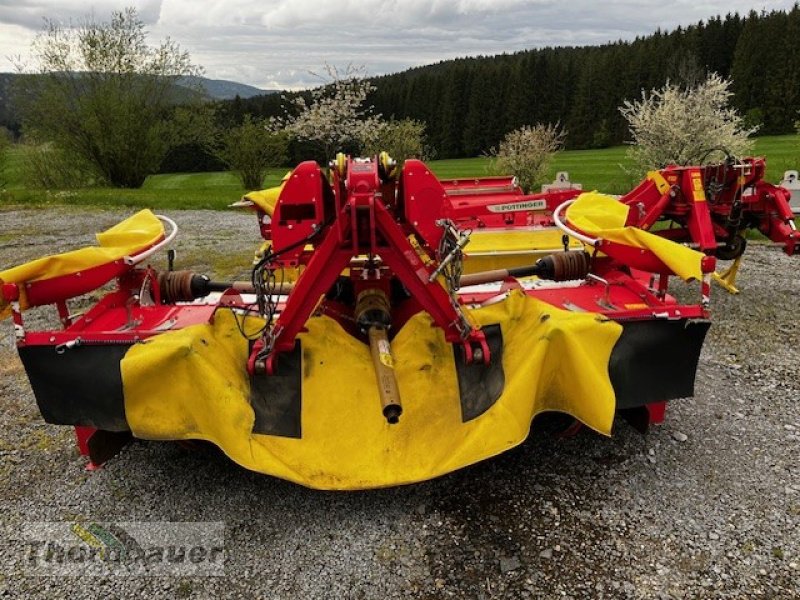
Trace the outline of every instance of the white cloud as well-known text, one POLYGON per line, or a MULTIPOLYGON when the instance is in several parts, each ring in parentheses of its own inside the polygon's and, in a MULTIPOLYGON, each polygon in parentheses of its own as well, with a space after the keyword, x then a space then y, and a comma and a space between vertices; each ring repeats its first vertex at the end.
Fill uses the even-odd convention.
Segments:
MULTIPOLYGON (((41 27, 41 16, 66 20, 84 15, 91 7, 100 19, 112 10, 132 3, 138 6, 154 41, 168 35, 190 51, 195 61, 204 66, 209 77, 231 79, 264 87, 297 88, 318 83, 307 71, 318 70, 324 62, 365 64, 372 74, 380 74, 460 56, 509 52, 549 45, 585 45, 648 34, 658 27, 666 29, 695 22, 719 13, 791 7, 794 0, 778 0, 756 3, 746 0, 720 0, 664 2, 660 0, 610 0, 600 3, 584 0, 561 2, 554 0, 340 0, 334 3, 317 0, 162 0, 104 0, 91 5, 78 0, 28 0, 12 3, 0 0, 0 55, 24 53, 33 31, 41 27)), ((8 70, 10 64, 0 59, 0 70, 8 70)))
POLYGON ((83 0, 17 0, 11 1, 1 0, 0 5, 0 23, 7 24, 13 24, 37 30, 41 28, 45 19, 51 19, 67 23, 71 21, 78 21, 90 14, 94 14, 100 21, 107 18, 113 10, 121 10, 128 6, 135 6, 138 10, 140 16, 145 23, 152 24, 158 22, 162 0, 101 0, 87 2, 83 0))
POLYGON ((499 14, 519 7, 550 3, 552 1, 533 2, 522 0, 374 0, 344 0, 322 4, 314 0, 283 0, 264 10, 260 20, 267 29, 305 28, 322 25, 327 27, 333 25, 342 26, 366 25, 372 28, 390 29, 399 26, 422 26, 433 22, 446 26, 464 18, 472 18, 485 14, 499 14))

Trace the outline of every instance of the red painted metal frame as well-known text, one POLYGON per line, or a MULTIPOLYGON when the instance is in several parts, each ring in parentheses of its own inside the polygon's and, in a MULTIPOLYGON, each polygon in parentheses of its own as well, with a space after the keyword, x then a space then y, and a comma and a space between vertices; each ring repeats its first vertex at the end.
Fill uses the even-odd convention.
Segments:
MULTIPOLYGON (((426 187, 424 197, 407 197, 404 207, 405 214, 390 210, 387 206, 393 206, 394 186, 381 180, 377 161, 355 161, 348 158, 345 181, 335 170, 330 187, 315 163, 302 163, 288 180, 278 199, 272 233, 276 256, 270 267, 276 269, 303 263, 305 267, 268 335, 272 347, 266 348, 267 340, 262 340, 254 346, 248 362, 248 370, 255 371, 257 358, 268 352, 265 366, 268 373, 274 372, 276 354, 293 350, 296 339, 320 301, 350 264, 351 260, 360 256, 380 257, 381 267, 351 271, 351 277, 358 273, 360 281, 374 277, 373 287, 381 287, 380 278, 398 277, 422 310, 426 311, 443 331, 448 342, 462 344, 469 362, 475 347, 481 347, 484 362, 490 361, 489 347, 481 330, 469 324, 440 282, 432 276, 436 265, 426 263, 409 241, 409 236, 415 234, 423 246, 430 250, 438 245, 443 229, 437 222, 441 217, 441 198, 436 202, 439 190, 426 187), (304 250, 305 242, 313 237, 316 245, 310 254, 304 250)), ((405 171, 407 177, 413 177, 415 164, 405 171)))
MULTIPOLYGON (((608 259, 598 260, 595 271, 604 281, 590 280, 577 286, 554 284, 524 290, 526 294, 563 310, 598 313, 618 322, 645 320, 708 319, 711 313, 701 304, 679 304, 675 298, 650 287, 649 274, 634 270, 628 273, 608 259)), ((510 289, 524 289, 520 283, 512 279, 497 291, 485 291, 481 287, 460 289, 459 299, 467 305, 478 306, 494 300, 503 295, 510 289)))
MULTIPOLYGON (((553 227, 552 211, 565 201, 577 197, 582 191, 573 189, 534 194, 524 194, 521 188, 514 185, 513 177, 487 177, 439 180, 422 161, 410 159, 405 162, 399 183, 395 206, 394 186, 382 186, 382 200, 385 206, 393 208, 393 212, 406 215, 408 222, 425 242, 435 248, 442 230, 435 226, 435 219, 447 218, 463 229, 530 227, 553 227)), ((320 225, 328 216, 330 201, 323 194, 326 190, 318 166, 313 161, 300 164, 285 185, 282 195, 290 209, 277 209, 270 222, 265 222, 263 211, 257 211, 262 238, 272 240, 275 250, 284 248, 310 234, 314 224, 320 225), (313 211, 314 219, 297 228, 300 223, 286 216, 309 215, 313 211)), ((303 264, 303 256, 307 261, 308 257, 300 247, 290 252, 295 264, 303 264)), ((335 194, 337 186, 333 184, 331 191, 335 194)))
MULTIPOLYGON (((741 228, 756 228, 791 255, 800 252, 800 234, 795 229, 788 191, 764 181, 765 163, 764 158, 747 158, 733 167, 718 166, 696 167, 671 166, 657 172, 667 184, 667 190, 660 189, 652 178, 648 178, 620 200, 631 207, 627 224, 648 230, 660 221, 671 222, 671 227, 653 232, 679 242, 686 242, 703 252, 714 254, 718 247, 728 242, 733 234, 727 222, 738 198, 742 206, 741 228), (705 190, 710 180, 720 181, 721 191, 712 198, 708 198, 705 190)), ((440 233, 432 224, 431 217, 451 219, 461 229, 496 229, 528 226, 553 227, 552 212, 557 206, 582 194, 581 190, 558 190, 537 194, 524 194, 511 177, 486 177, 455 179, 439 181, 422 161, 408 160, 404 167, 399 187, 398 202, 401 212, 404 202, 411 206, 405 212, 424 240, 436 245, 440 233)), ((273 227, 259 220, 264 239, 272 239, 273 227)), ((319 171, 315 163, 304 163, 300 166, 309 174, 319 171)))
POLYGON ((406 204, 405 213, 409 221, 415 223, 422 237, 436 244, 438 232, 431 228, 436 219, 447 218, 463 229, 503 228, 533 226, 550 227, 554 225, 552 211, 565 201, 577 197, 581 190, 561 190, 538 194, 523 194, 522 188, 511 186, 513 179, 507 177, 491 178, 459 179, 440 182, 423 162, 409 159, 404 166, 400 184, 400 196, 406 204))
POLYGON ((692 243, 698 250, 711 254, 744 229, 755 228, 776 243, 782 245, 786 254, 791 255, 800 252, 800 233, 794 227, 794 217, 789 203, 790 193, 782 187, 770 184, 763 179, 766 166, 763 158, 745 158, 740 163, 698 167, 671 166, 659 171, 657 177, 663 178, 667 185, 667 190, 660 189, 652 176, 619 200, 631 207, 627 224, 647 230, 659 221, 670 221, 673 227, 653 232, 676 241, 692 243))

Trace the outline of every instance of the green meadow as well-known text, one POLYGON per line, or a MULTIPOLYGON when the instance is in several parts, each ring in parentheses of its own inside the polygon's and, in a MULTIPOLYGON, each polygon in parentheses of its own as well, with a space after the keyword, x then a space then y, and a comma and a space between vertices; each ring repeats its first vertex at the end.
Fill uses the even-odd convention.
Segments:
MULTIPOLYGON (((246 193, 234 175, 228 172, 182 173, 151 175, 141 189, 124 189, 97 187, 68 190, 27 189, 22 180, 24 154, 18 149, 11 149, 0 173, 0 206, 63 204, 68 205, 146 207, 157 209, 223 209, 246 193)), ((568 171, 572 181, 581 183, 584 189, 595 189, 611 193, 624 193, 636 184, 635 178, 628 174, 626 167, 630 168, 625 145, 605 149, 564 151, 557 154, 550 168, 550 180, 559 171, 568 171)), ((766 157, 768 162, 768 180, 778 182, 784 171, 792 168, 800 170, 800 135, 783 135, 756 138, 756 154, 766 157)), ((466 159, 436 160, 428 163, 438 178, 450 178, 479 176, 488 174, 488 159, 484 157, 466 159)), ((270 169, 263 187, 275 186, 290 167, 270 169)))

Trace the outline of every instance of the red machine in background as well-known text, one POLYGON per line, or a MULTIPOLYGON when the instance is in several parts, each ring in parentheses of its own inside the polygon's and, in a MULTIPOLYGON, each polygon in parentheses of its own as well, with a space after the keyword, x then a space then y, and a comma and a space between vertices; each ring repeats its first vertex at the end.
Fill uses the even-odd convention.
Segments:
POLYGON ((648 174, 648 178, 635 189, 619 200, 637 210, 630 212, 629 225, 650 230, 658 221, 668 221, 672 227, 658 231, 660 235, 679 242, 686 242, 700 250, 728 261, 741 256, 747 246, 743 234, 748 229, 755 229, 783 248, 788 255, 794 255, 800 247, 800 235, 795 226, 793 213, 789 204, 789 192, 783 188, 764 181, 766 165, 764 158, 747 158, 740 161, 729 159, 722 163, 703 167, 670 167, 648 174))
POLYGON ((630 212, 629 225, 648 230, 659 224, 670 224, 665 228, 658 229, 658 234, 724 260, 735 260, 734 264, 721 275, 715 274, 715 280, 731 293, 736 293, 735 280, 741 259, 746 247, 746 230, 757 230, 790 255, 796 254, 800 248, 800 235, 795 224, 788 190, 764 181, 766 166, 764 158, 746 158, 739 161, 729 157, 722 163, 700 167, 685 167, 673 166, 649 173, 647 179, 619 200, 635 209, 630 212))
MULTIPOLYGON (((797 254, 800 247, 800 234, 797 230, 787 190, 764 180, 766 166, 764 158, 746 158, 739 160, 729 157, 723 162, 705 166, 671 166, 652 172, 633 190, 618 199, 631 208, 626 225, 649 231, 723 260, 736 260, 722 277, 714 274, 715 280, 728 290, 735 293, 734 283, 740 260, 746 248, 746 234, 748 230, 758 231, 790 255, 797 254)), ((551 190, 545 193, 525 194, 512 176, 441 180, 441 201, 437 198, 436 209, 459 228, 479 232, 498 232, 519 233, 527 229, 539 229, 556 226, 553 214, 559 206, 583 193, 580 189, 551 190)), ((418 167, 412 160, 409 164, 409 179, 418 167)), ((262 225, 263 237, 270 239, 270 228, 262 225)))

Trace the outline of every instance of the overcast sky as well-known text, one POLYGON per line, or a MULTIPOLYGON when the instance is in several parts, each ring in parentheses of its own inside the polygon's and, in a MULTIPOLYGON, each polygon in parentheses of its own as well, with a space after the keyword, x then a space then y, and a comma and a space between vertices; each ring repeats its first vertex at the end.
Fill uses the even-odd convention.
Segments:
POLYGON ((136 5, 153 41, 169 36, 189 50, 195 62, 203 66, 208 77, 233 80, 265 88, 301 88, 319 83, 308 71, 318 71, 325 62, 343 67, 349 62, 366 65, 369 74, 381 74, 461 56, 507 52, 550 45, 588 45, 649 34, 658 27, 667 29, 731 11, 767 10, 791 7, 795 0, 775 0, 756 2, 744 0, 637 0, 570 1, 548 0, 223 0, 217 1, 185 0, 0 0, 0 71, 13 71, 11 56, 26 55, 30 42, 47 17, 69 23, 93 11, 96 17, 105 19, 112 10, 136 5))

